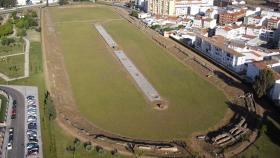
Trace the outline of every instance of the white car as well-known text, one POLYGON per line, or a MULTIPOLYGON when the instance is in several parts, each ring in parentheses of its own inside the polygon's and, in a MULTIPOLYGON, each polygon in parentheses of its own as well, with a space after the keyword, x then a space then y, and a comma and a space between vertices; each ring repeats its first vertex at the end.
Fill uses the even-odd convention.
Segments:
POLYGON ((28 111, 27 114, 33 116, 37 116, 37 115, 36 111, 28 111))
POLYGON ((37 116, 37 114, 35 113, 28 113, 27 116, 37 116))
POLYGON ((35 101, 28 101, 28 105, 31 105, 36 104, 35 101))
POLYGON ((8 143, 7 148, 7 150, 12 150, 12 143, 8 143))
POLYGON ((36 122, 38 120, 35 118, 28 118, 27 122, 36 122))

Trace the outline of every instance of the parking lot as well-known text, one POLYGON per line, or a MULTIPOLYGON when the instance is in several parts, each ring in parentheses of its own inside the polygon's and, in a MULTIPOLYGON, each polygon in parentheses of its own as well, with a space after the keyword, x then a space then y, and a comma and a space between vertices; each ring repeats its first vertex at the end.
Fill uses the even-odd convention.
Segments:
POLYGON ((5 90, 8 94, 10 96, 10 100, 8 110, 7 120, 6 122, 7 126, 4 141, 2 157, 14 158, 27 157, 31 157, 42 158, 42 146, 40 124, 39 104, 38 97, 38 91, 37 87, 23 86, 0 86, 0 89, 5 90))

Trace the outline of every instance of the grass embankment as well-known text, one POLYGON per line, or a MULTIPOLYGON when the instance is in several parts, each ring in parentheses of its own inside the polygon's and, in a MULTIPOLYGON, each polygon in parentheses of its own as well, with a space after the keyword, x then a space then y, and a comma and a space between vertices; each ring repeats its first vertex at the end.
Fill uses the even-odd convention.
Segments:
POLYGON ((0 111, 0 122, 4 122, 6 114, 6 110, 8 102, 7 103, 7 98, 2 95, 0 95, 1 104, 0 102, 1 106, 0 111))
POLYGON ((135 27, 124 20, 108 8, 98 7, 93 8, 83 8, 67 9, 51 8, 51 12, 64 54, 68 74, 69 74, 73 91, 81 113, 90 120, 99 126, 107 130, 124 135, 129 136, 143 138, 162 139, 185 138, 195 131, 205 130, 213 126, 223 118, 227 107, 225 103, 227 100, 223 93, 194 73, 191 69, 187 68, 141 32, 138 31, 135 27), (105 26, 118 44, 124 49, 127 54, 141 71, 155 87, 163 97, 168 100, 169 108, 164 111, 159 111, 152 109, 152 106, 147 104, 141 92, 138 90, 128 74, 121 65, 107 48, 105 43, 93 26, 94 19, 100 22, 105 22, 105 26))

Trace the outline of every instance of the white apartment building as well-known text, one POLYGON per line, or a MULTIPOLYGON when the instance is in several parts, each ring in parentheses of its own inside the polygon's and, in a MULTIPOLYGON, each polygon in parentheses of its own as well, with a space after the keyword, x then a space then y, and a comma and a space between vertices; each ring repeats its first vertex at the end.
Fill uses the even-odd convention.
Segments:
POLYGON ((207 56, 216 62, 233 71, 237 73, 242 73, 240 72, 244 71, 244 67, 245 61, 246 59, 244 55, 224 45, 224 38, 220 36, 215 36, 211 38, 209 38, 199 35, 198 34, 194 43, 195 48, 203 53, 203 54, 207 56))
POLYGON ((219 35, 224 37, 228 39, 234 39, 238 37, 239 36, 244 35, 246 30, 245 31, 246 27, 244 26, 232 25, 230 26, 219 26, 216 30, 216 35, 219 35))
POLYGON ((146 7, 147 12, 152 14, 159 15, 169 15, 169 1, 171 0, 147 0, 147 6, 146 4, 147 9, 146 7))
POLYGON ((246 28, 246 30, 245 34, 251 36, 255 36, 259 37, 261 29, 262 29, 262 26, 250 25, 249 24, 246 28))
POLYGON ((216 27, 217 25, 217 20, 216 19, 208 18, 204 18, 203 21, 203 28, 211 28, 212 29, 216 27))
POLYGON ((247 25, 259 25, 261 23, 262 19, 262 17, 261 16, 257 16, 253 15, 254 16, 246 16, 244 19, 244 24, 247 25))
POLYGON ((182 15, 195 15, 202 11, 204 12, 212 7, 213 7, 213 0, 175 0, 175 10, 174 8, 175 13, 173 13, 177 16, 182 15))
POLYGON ((192 27, 201 28, 212 28, 212 29, 216 27, 217 23, 216 24, 216 19, 206 18, 208 17, 206 17, 197 16, 193 18, 193 22, 192 27))
MULTIPOLYGON (((47 0, 30 0, 29 4, 38 4, 42 2, 43 3, 47 3, 47 0)), ((28 5, 26 0, 17 0, 17 5, 21 6, 24 5, 28 5)), ((48 0, 49 4, 53 3, 57 3, 59 1, 57 0, 48 0)))

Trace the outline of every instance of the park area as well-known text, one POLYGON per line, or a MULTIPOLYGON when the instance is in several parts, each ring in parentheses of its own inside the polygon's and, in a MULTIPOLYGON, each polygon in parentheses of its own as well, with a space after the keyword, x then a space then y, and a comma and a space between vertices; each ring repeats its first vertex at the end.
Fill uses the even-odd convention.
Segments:
POLYGON ((186 138, 192 133, 198 131, 205 131, 219 122, 225 115, 227 108, 227 100, 224 94, 208 82, 200 77, 189 68, 179 62, 149 38, 115 13, 111 9, 103 7, 95 7, 91 8, 49 8, 63 53, 68 74, 70 78, 72 88, 78 108, 83 116, 101 128, 114 133, 132 137, 154 139, 163 139, 186 138), (129 75, 107 47, 106 44, 95 29, 93 25, 95 21, 100 21, 107 31, 150 82, 154 85, 161 95, 168 103, 168 109, 161 111, 155 110, 146 101, 143 95, 135 85, 129 75))

